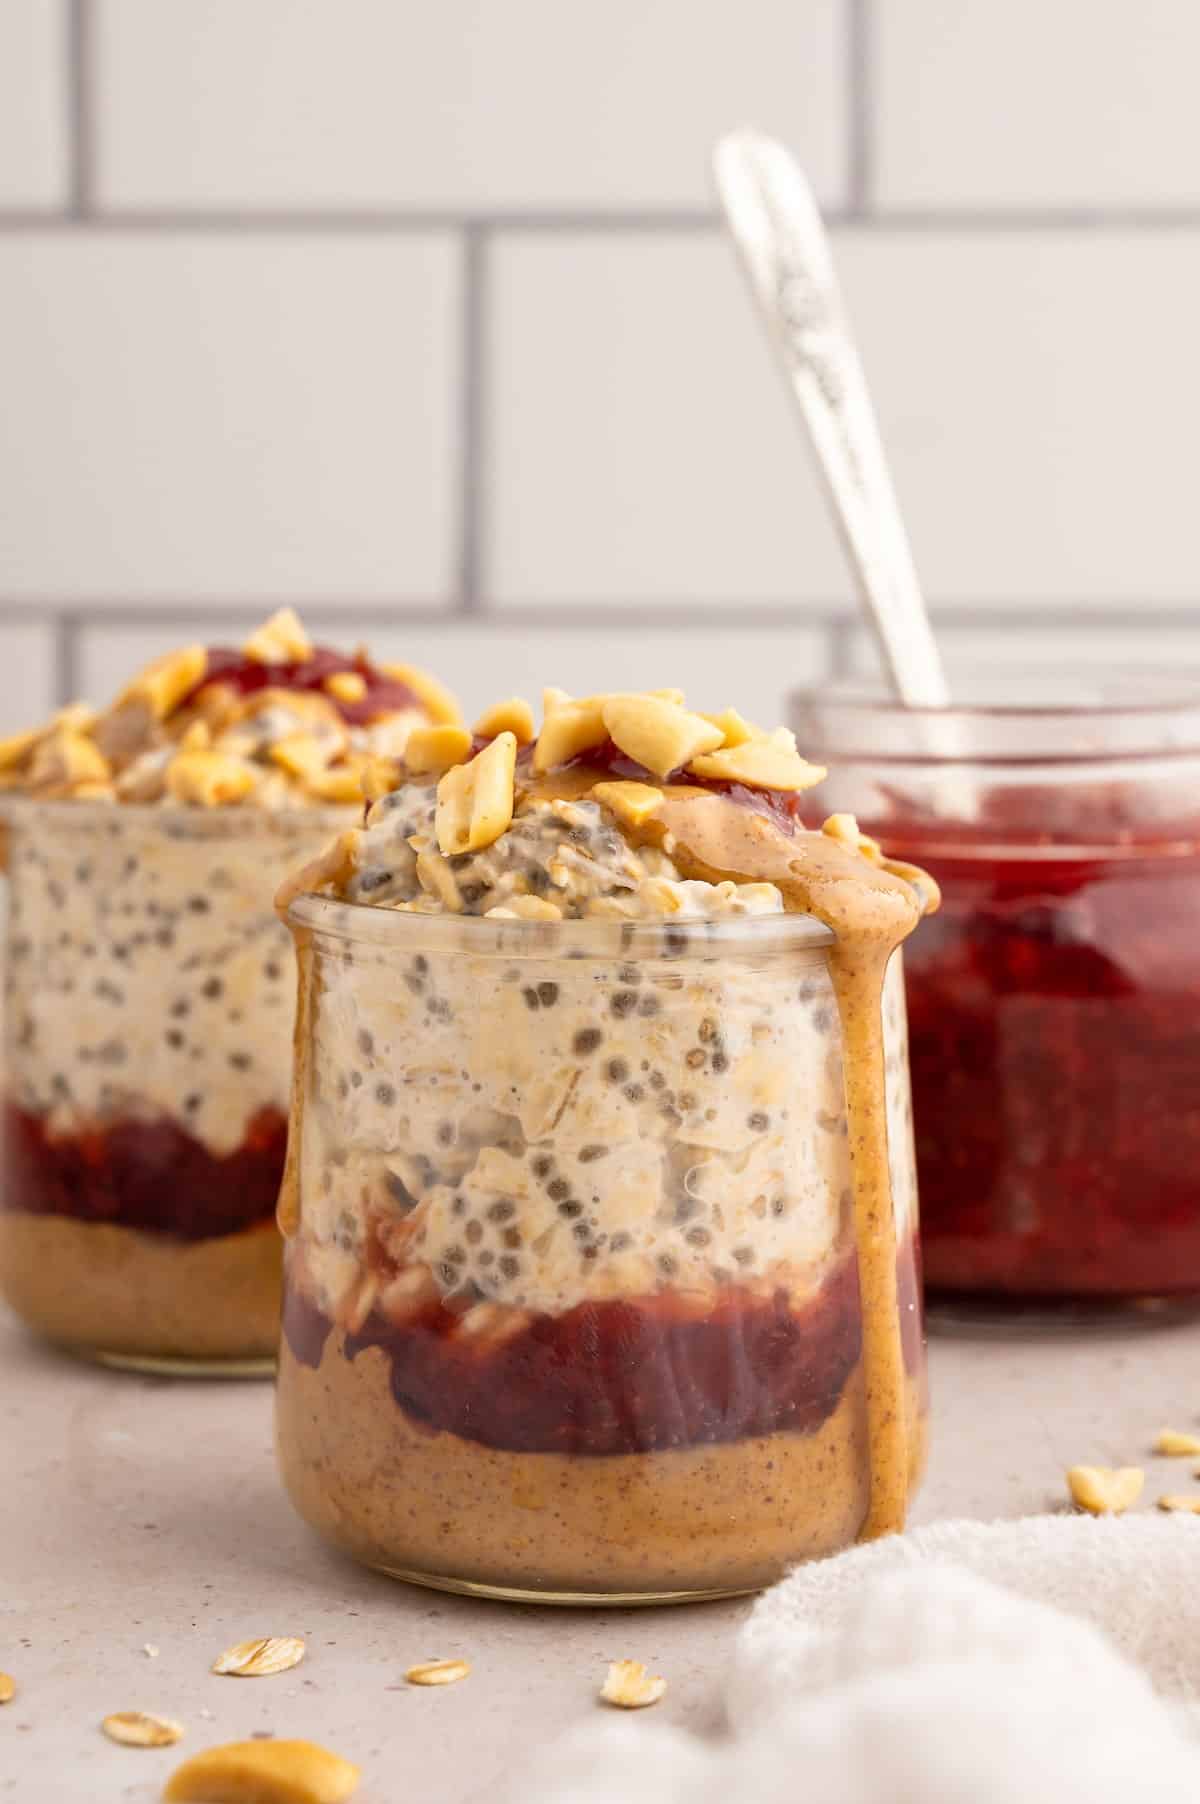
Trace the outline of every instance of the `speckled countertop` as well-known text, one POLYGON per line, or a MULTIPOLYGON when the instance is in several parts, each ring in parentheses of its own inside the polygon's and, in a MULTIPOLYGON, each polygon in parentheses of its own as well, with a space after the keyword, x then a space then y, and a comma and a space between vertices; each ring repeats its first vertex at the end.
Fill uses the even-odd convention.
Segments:
MULTIPOLYGON (((271 1394, 268 1384, 176 1384, 108 1374, 35 1347, 0 1310, 0 1668, 16 1676, 18 1697, 0 1712, 0 1796, 29 1804, 150 1803, 181 1756, 213 1742, 267 1732, 314 1737, 365 1768, 357 1803, 471 1804, 492 1797, 531 1745, 588 1715, 609 1658, 642 1657, 670 1680, 664 1715, 704 1731, 719 1726, 718 1683, 723 1654, 750 1605, 746 1601, 644 1612, 565 1612, 483 1604, 395 1585, 328 1554, 291 1513, 276 1484, 271 1446, 271 1394), (241 1681, 209 1675, 212 1657, 238 1638, 294 1632, 308 1638, 308 1657, 298 1669, 271 1679, 241 1681), (147 1752, 109 1745, 97 1728, 106 1712, 141 1708, 177 1717, 188 1731, 179 1748, 147 1752), (403 1669, 423 1657, 467 1657, 473 1674, 458 1687, 420 1691, 404 1684, 403 1669)), ((1096 1336, 933 1340, 934 1432, 932 1463, 915 1518, 1016 1515, 1061 1504, 1063 1468, 1074 1463, 1148 1463, 1147 1500, 1180 1483, 1181 1466, 1146 1460, 1148 1444, 1163 1423, 1195 1428, 1200 1420, 1200 1325, 1096 1336)))

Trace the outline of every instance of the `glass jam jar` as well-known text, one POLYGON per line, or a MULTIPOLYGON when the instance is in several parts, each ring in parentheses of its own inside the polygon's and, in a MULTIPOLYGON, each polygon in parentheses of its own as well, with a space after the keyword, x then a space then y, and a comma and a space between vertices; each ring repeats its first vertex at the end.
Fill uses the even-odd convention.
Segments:
POLYGON ((470 1593, 565 1603, 666 1601, 746 1591, 773 1581, 794 1561, 845 1547, 866 1531, 873 1504, 872 1407, 896 1438, 900 1509, 924 1462, 926 1406, 902 976, 894 956, 885 984, 886 1097, 897 1260, 888 1316, 869 1322, 861 1302, 840 1022, 830 971, 831 932, 805 915, 714 921, 522 920, 397 912, 304 894, 288 907, 301 968, 291 1145, 279 1216, 286 1240, 276 1439, 285 1487, 305 1520, 346 1552, 399 1578, 470 1593))
POLYGON ((1087 679, 1008 674, 962 687, 978 699, 942 714, 913 711, 852 689, 796 697, 793 720, 810 754, 835 767, 816 795, 832 808, 851 810, 890 854, 925 864, 941 885, 944 905, 910 945, 907 975, 924 1265, 931 1303, 949 1320, 1052 1306, 1057 1317, 1200 1299, 1200 685, 1171 678, 1112 674, 1087 679))
POLYGON ((280 1243, 273 1217, 285 1153, 295 982, 291 940, 270 906, 274 887, 285 871, 316 851, 346 814, 336 809, 210 810, 8 796, 0 808, 6 831, 8 891, 2 1192, 0 1196, 0 1291, 26 1323, 63 1346, 111 1364, 155 1371, 236 1374, 271 1371, 278 1334, 280 1243))

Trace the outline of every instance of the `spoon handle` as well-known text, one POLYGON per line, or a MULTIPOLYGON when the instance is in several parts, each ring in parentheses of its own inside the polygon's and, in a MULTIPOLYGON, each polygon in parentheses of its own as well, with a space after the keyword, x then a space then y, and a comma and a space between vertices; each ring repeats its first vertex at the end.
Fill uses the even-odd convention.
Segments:
POLYGON ((828 237, 806 177, 793 157, 780 144, 754 131, 740 131, 721 138, 714 152, 715 183, 743 266, 815 448, 864 606, 874 626, 885 665, 900 699, 909 706, 944 707, 949 703, 948 689, 882 447, 879 431, 835 276, 828 237))

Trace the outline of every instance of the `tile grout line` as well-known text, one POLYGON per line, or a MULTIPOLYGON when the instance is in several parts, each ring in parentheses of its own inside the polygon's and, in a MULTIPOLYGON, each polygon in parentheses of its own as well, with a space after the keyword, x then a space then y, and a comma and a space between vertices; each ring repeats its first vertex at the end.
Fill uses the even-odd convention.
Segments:
POLYGON ((66 223, 87 220, 92 216, 94 201, 94 131, 92 65, 93 41, 91 0, 69 0, 66 48, 66 90, 69 175, 66 223))
MULTIPOLYGON (((237 603, 202 597, 168 597, 139 604, 98 597, 94 602, 48 597, 17 600, 0 596, 0 626, 42 626, 53 634, 62 629, 75 637, 92 627, 192 629, 198 620, 232 629, 287 604, 300 607, 306 619, 328 630, 345 623, 455 628, 464 611, 453 603, 421 601, 398 594, 393 600, 265 596, 237 603)), ((615 619, 652 629, 678 625, 682 619, 703 630, 735 625, 753 630, 822 629, 852 637, 860 625, 855 610, 830 600, 807 603, 798 611, 794 598, 737 604, 736 622, 731 615, 732 603, 677 596, 650 600, 594 597, 564 605, 554 601, 481 602, 473 613, 478 624, 499 630, 515 627, 561 630, 611 628, 615 619)), ((1083 627, 1196 631, 1193 601, 1158 600, 1145 603, 1096 604, 1061 602, 935 604, 930 611, 937 626, 947 631, 1062 630, 1083 627)))
POLYGON ((460 435, 458 450, 458 613, 475 615, 481 607, 486 525, 486 499, 483 486, 484 459, 487 453, 488 353, 490 266, 490 243, 486 228, 471 226, 464 233, 463 246, 458 426, 460 435))
MULTIPOLYGON (((498 233, 514 236, 717 236, 721 230, 715 213, 477 213, 465 211, 324 211, 320 210, 220 211, 94 209, 92 152, 89 147, 76 158, 75 195, 67 211, 37 207, 0 207, 0 234, 52 234, 81 230, 105 236, 404 236, 425 233, 475 232, 493 239, 498 233)), ((850 206, 823 210, 830 229, 856 228, 877 235, 1057 233, 1081 236, 1114 233, 1160 234, 1200 231, 1200 206, 1109 208, 1070 207, 878 208, 868 201, 865 212, 850 206)), ((870 170, 854 179, 870 187, 870 170)), ((80 143, 90 127, 83 121, 80 130, 80 143)))
POLYGON ((53 679, 57 705, 61 707, 77 699, 79 692, 80 662, 79 621, 74 615, 64 613, 58 616, 54 623, 53 660, 53 679))
POLYGON ((872 0, 846 0, 845 91, 847 107, 847 186, 848 218, 866 223, 872 216, 874 181, 874 92, 872 0))

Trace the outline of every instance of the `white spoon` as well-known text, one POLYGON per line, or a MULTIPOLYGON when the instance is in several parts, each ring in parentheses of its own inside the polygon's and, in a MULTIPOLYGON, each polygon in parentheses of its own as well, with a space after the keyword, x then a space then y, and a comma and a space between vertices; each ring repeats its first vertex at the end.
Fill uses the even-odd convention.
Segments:
POLYGON ((874 627, 884 662, 900 701, 913 708, 943 708, 949 704, 949 692, 886 461, 878 427, 834 272, 829 240, 807 179, 795 159, 779 143, 750 129, 720 138, 712 158, 716 187, 740 258, 814 446, 866 612, 874 627))

